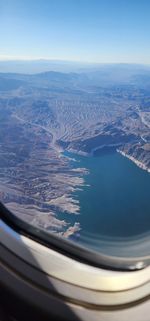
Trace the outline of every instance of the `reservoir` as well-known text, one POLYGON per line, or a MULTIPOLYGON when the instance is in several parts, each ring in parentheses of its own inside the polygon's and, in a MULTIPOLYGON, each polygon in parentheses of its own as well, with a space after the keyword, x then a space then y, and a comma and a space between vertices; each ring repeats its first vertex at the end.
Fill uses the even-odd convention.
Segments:
MULTIPOLYGON (((83 167, 88 169, 89 174, 84 176, 85 184, 82 189, 74 192, 74 197, 79 201, 80 207, 80 211, 79 215, 67 214, 62 213, 62 217, 73 224, 75 221, 80 223, 81 230, 79 231, 78 241, 83 244, 99 250, 109 244, 121 242, 139 242, 148 238, 150 234, 150 174, 136 166, 133 162, 113 150, 105 152, 97 152, 97 156, 89 156, 89 157, 73 154, 69 152, 64 152, 64 156, 72 158, 71 162, 73 167, 83 167)), ((140 250, 146 253, 145 247, 140 250)))

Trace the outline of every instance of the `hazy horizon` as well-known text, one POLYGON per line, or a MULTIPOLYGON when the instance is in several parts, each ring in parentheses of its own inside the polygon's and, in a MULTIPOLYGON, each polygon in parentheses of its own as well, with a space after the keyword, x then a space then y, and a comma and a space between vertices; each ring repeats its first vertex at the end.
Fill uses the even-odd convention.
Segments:
POLYGON ((124 61, 97 61, 83 60, 62 58, 56 59, 58 58, 52 58, 34 57, 30 58, 26 57, 27 58, 21 57, 15 57, 13 56, 9 58, 0 56, 0 62, 41 62, 39 61, 47 62, 54 62, 73 63, 80 64, 99 65, 137 65, 150 66, 150 61, 148 62, 144 62, 124 61))
POLYGON ((46 72, 57 72, 68 73, 72 72, 77 73, 84 73, 92 71, 103 72, 104 70, 107 72, 115 71, 117 72, 120 70, 121 73, 124 73, 125 70, 130 73, 134 71, 135 72, 148 71, 149 73, 150 68, 150 64, 141 64, 133 63, 135 64, 123 63, 105 63, 83 62, 74 61, 60 60, 53 60, 43 59, 40 59, 36 60, 0 60, 0 73, 19 73, 30 74, 46 72))
POLYGON ((99 61, 95 62, 96 61, 77 60, 61 59, 42 58, 41 57, 37 58, 24 58, 20 57, 14 58, 16 57, 8 58, 1 58, 1 55, 0 58, 0 62, 47 62, 56 63, 54 62, 63 63, 70 63, 81 64, 86 65, 84 64, 95 65, 125 65, 150 66, 150 61, 149 63, 135 62, 124 62, 126 61, 119 62, 115 61, 109 62, 103 62, 99 61))

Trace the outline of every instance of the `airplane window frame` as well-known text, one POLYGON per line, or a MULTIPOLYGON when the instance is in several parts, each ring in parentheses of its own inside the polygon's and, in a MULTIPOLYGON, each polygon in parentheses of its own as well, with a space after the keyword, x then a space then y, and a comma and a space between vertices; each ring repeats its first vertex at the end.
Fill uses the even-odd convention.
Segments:
POLYGON ((116 271, 131 271, 142 270, 150 265, 150 256, 139 258, 132 258, 110 257, 106 255, 99 253, 95 251, 79 245, 72 241, 56 235, 50 232, 46 232, 46 231, 38 227, 32 225, 26 222, 14 214, 9 210, 0 202, 0 218, 9 226, 15 231, 34 240, 35 241, 64 255, 68 257, 72 258, 80 262, 85 263, 92 266, 116 271))

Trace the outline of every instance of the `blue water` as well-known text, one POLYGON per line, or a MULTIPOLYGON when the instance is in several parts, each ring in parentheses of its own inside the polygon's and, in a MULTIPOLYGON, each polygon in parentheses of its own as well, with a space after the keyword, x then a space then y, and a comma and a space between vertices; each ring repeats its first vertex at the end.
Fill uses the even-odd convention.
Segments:
POLYGON ((82 191, 76 191, 73 196, 80 201, 80 215, 64 214, 61 216, 71 223, 77 221, 81 224, 80 238, 87 236, 87 237, 92 239, 92 237, 99 239, 119 238, 139 237, 140 235, 149 234, 150 230, 150 174, 139 168, 132 162, 118 153, 112 151, 109 153, 100 153, 100 155, 93 157, 87 157, 65 152, 64 155, 74 158, 79 162, 72 162, 73 167, 83 167, 89 169, 89 174, 84 176, 85 181, 85 185, 90 185, 83 187, 82 191))

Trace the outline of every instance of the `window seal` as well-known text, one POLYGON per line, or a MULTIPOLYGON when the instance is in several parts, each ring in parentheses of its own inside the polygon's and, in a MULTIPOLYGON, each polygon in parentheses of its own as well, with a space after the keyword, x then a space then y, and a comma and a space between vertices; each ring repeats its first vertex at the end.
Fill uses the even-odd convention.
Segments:
POLYGON ((130 258, 110 257, 106 255, 98 253, 93 250, 88 249, 71 241, 64 238, 45 231, 26 222, 16 216, 10 211, 0 202, 0 217, 2 221, 3 221, 14 230, 20 234, 25 236, 45 246, 82 263, 101 268, 110 270, 119 271, 134 271, 139 270, 145 268, 150 265, 150 256, 145 258, 130 258), (143 264, 139 267, 138 263, 142 261, 143 264))

